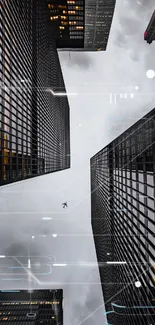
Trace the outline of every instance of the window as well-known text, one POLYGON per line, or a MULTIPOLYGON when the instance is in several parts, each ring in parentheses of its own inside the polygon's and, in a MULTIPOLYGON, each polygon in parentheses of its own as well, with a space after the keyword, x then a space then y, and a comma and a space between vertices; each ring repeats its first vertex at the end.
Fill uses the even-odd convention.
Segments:
POLYGON ((76 21, 71 21, 70 20, 69 25, 76 25, 76 21))
POLYGON ((75 4, 75 1, 67 1, 67 4, 75 4))
POLYGON ((61 24, 64 25, 68 25, 68 22, 64 21, 61 21, 61 24))
POLYGON ((83 27, 84 26, 76 26, 76 29, 81 29, 82 31, 83 27))
POLYGON ((50 9, 54 8, 54 5, 52 4, 48 4, 48 8, 50 9))
POLYGON ((68 11, 68 14, 75 14, 77 12, 75 11, 68 11))

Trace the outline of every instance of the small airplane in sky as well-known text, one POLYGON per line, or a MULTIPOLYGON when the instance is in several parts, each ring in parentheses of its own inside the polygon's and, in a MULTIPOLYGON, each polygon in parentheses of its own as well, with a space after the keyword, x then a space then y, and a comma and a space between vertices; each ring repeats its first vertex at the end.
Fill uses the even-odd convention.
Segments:
POLYGON ((63 208, 68 207, 67 202, 63 203, 62 202, 63 208))

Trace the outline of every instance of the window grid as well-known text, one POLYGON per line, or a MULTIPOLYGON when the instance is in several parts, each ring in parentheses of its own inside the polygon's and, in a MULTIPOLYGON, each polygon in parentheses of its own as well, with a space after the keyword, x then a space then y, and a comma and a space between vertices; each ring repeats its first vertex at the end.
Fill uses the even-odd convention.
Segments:
MULTIPOLYGON (((114 266, 112 272, 108 267, 103 270, 100 269, 101 282, 108 283, 102 285, 104 299, 109 301, 113 294, 117 294, 117 304, 123 305, 136 304, 140 301, 142 305, 152 304, 152 300, 154 296, 154 288, 155 268, 153 268, 155 245, 155 197, 154 193, 155 181, 155 158, 153 142, 155 129, 154 125, 155 113, 155 109, 144 119, 142 119, 93 157, 91 159, 91 178, 92 224, 98 262, 106 262, 107 260, 118 261, 127 261, 127 267, 114 266), (138 291, 131 279, 139 279, 142 285, 138 291), (131 283, 126 292, 117 293, 123 288, 124 283, 131 283), (94 234, 102 234, 107 232, 108 240, 101 236, 99 241, 94 234), (111 255, 106 256, 109 248, 111 255), (106 183, 108 185, 105 191, 106 183), (107 250, 107 241, 109 245, 107 250), (107 174, 107 166, 109 168, 107 174)), ((115 314, 113 317, 108 314, 108 319, 109 323, 115 323, 120 325, 129 324, 140 324, 144 325, 153 322, 153 318, 149 312, 147 317, 143 317, 140 309, 139 313, 136 317, 124 315, 123 318, 115 314)), ((107 307, 109 311, 111 307, 110 301, 107 307)))

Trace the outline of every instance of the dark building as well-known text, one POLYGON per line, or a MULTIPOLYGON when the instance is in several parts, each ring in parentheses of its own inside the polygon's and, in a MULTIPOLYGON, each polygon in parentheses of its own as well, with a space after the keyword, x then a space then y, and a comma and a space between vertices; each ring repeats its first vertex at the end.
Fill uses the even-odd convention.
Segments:
POLYGON ((151 18, 147 28, 144 34, 144 40, 148 41, 146 42, 150 44, 151 44, 153 40, 154 42, 155 38, 155 11, 154 11, 151 18))
POLYGON ((32 325, 36 324, 63 325, 63 305, 62 307, 63 299, 63 292, 60 288, 59 290, 36 290, 31 293, 27 291, 21 290, 4 291, 0 291, 0 324, 8 324, 12 325, 17 324, 27 324, 32 325))
POLYGON ((69 106, 55 42, 51 32, 47 5, 46 1, 32 0, 14 0, 8 1, 2 0, 0 7, 1 12, 0 19, 0 97, 1 101, 0 122, 0 185, 36 176, 47 173, 65 169, 70 167, 70 125, 69 106))
POLYGON ((150 113, 146 115, 94 156, 91 159, 91 198, 92 226, 103 293, 108 323, 112 325, 149 325, 154 324, 155 318, 155 208, 155 108, 150 113))
POLYGON ((115 7, 116 0, 74 0, 47 0, 48 7, 49 11, 49 19, 54 32, 57 48, 62 51, 64 50, 77 51, 95 51, 106 50, 108 40, 115 7))

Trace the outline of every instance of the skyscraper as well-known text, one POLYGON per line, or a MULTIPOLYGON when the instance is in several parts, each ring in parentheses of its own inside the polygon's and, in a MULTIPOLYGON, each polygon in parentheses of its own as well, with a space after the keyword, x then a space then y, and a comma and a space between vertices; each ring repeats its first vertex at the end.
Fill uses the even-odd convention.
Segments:
POLYGON ((146 42, 150 44, 151 44, 153 40, 154 42, 155 38, 155 11, 154 11, 151 17, 150 21, 144 34, 144 40, 148 41, 146 42))
POLYGON ((0 185, 47 173, 65 169, 70 167, 70 125, 69 106, 58 55, 55 42, 50 29, 48 11, 47 5, 46 1, 22 0, 24 1, 17 0, 7 1, 3 0, 1 3, 0 30, 1 35, 0 42, 0 79, 1 83, 0 90, 1 105, 0 118, 0 185), (59 96, 60 89, 64 94, 59 96))
POLYGON ((92 226, 100 274, 102 288, 108 322, 108 324, 121 325, 149 325, 154 323, 155 315, 155 199, 155 195, 154 191, 155 185, 155 108, 151 112, 146 115, 94 156, 91 159, 91 193, 92 226))
POLYGON ((77 51, 95 51, 106 50, 108 40, 115 7, 116 0, 74 0, 47 0, 47 3, 49 11, 49 18, 55 37, 57 48, 62 51, 64 50, 77 51))
POLYGON ((26 324, 36 324, 63 325, 63 305, 62 307, 63 299, 63 292, 60 288, 59 290, 35 290, 30 293, 28 291, 20 290, 4 291, 0 291, 0 320, 1 324, 20 324, 24 324, 26 321, 26 324))

